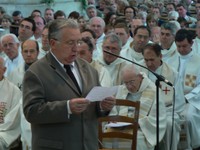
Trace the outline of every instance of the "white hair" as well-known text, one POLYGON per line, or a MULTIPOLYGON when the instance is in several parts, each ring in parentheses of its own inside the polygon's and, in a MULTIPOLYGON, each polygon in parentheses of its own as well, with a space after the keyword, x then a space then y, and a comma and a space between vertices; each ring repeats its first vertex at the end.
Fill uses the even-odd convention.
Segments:
POLYGON ((179 16, 178 12, 176 11, 170 11, 168 14, 168 19, 171 20, 177 20, 179 16))
POLYGON ((3 39, 7 37, 12 37, 15 43, 20 43, 19 40, 15 34, 9 33, 10 34, 6 34, 1 37, 1 45, 3 40, 3 39))
POLYGON ((172 20, 174 21, 168 21, 171 23, 175 25, 176 30, 177 32, 180 28, 181 29, 180 23, 178 21, 172 20))
POLYGON ((123 76, 123 74, 127 72, 131 72, 136 75, 141 75, 140 70, 136 65, 132 64, 128 64, 124 66, 121 71, 121 75, 123 76))
POLYGON ((103 28, 105 27, 105 21, 100 17, 92 17, 89 21, 89 25, 91 25, 94 20, 99 20, 100 21, 103 28))

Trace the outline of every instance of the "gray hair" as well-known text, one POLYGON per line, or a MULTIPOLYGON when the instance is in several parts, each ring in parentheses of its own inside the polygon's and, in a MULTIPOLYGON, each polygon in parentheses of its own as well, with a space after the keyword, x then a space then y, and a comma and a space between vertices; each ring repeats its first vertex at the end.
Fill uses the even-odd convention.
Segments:
POLYGON ((147 18, 147 13, 143 11, 140 11, 139 13, 138 11, 137 18, 139 18, 139 19, 143 17, 146 18, 147 18))
POLYGON ((12 37, 15 43, 20 43, 18 38, 17 38, 15 34, 9 33, 10 34, 6 34, 1 37, 1 45, 3 40, 3 39, 7 37, 12 37))
POLYGON ((105 21, 100 17, 92 17, 89 21, 89 25, 91 25, 94 20, 99 20, 100 21, 103 28, 105 27, 105 21))
POLYGON ((111 43, 118 43, 118 47, 120 48, 121 51, 122 46, 122 42, 120 38, 119 39, 119 35, 118 37, 115 33, 111 33, 109 34, 104 37, 103 43, 103 45, 105 41, 109 39, 111 43))
POLYGON ((175 25, 175 30, 177 31, 181 29, 180 23, 178 21, 172 20, 173 21, 168 21, 171 23, 175 25))
POLYGON ((79 26, 76 20, 72 19, 57 19, 53 21, 52 21, 49 26, 49 32, 48 36, 49 40, 52 39, 58 39, 58 37, 60 34, 61 29, 66 28, 80 29, 79 28, 79 26))
POLYGON ((172 19, 177 20, 179 16, 179 15, 177 11, 170 11, 168 14, 168 19, 170 20, 174 20, 172 19))
POLYGON ((165 23, 161 25, 161 29, 170 30, 171 34, 175 36, 177 31, 179 31, 176 29, 178 29, 176 25, 174 23, 170 22, 166 23, 165 23))
POLYGON ((128 64, 124 66, 121 71, 121 73, 122 77, 124 73, 127 72, 131 72, 136 75, 141 75, 140 70, 136 65, 132 64, 128 64))
POLYGON ((91 9, 95 9, 96 11, 96 9, 95 5, 88 5, 86 9, 87 10, 91 9))

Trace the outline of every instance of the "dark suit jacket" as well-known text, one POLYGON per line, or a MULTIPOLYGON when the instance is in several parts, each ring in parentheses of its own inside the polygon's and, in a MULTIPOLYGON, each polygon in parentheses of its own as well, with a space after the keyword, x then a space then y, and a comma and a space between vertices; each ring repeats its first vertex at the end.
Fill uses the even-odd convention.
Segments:
POLYGON ((79 115, 75 114, 71 114, 68 119, 67 100, 74 98, 81 97, 85 97, 87 94, 94 86, 99 85, 98 74, 96 70, 92 68, 89 64, 82 60, 78 58, 75 62, 79 70, 83 87, 82 94, 81 96, 73 83, 64 70, 51 54, 50 52, 42 59, 33 64, 27 71, 24 78, 23 89, 23 101, 24 113, 27 120, 31 123, 32 133, 32 150, 51 150, 55 149, 62 150, 94 150, 98 149, 98 128, 97 117, 101 115, 98 101, 90 104, 86 111, 79 115))

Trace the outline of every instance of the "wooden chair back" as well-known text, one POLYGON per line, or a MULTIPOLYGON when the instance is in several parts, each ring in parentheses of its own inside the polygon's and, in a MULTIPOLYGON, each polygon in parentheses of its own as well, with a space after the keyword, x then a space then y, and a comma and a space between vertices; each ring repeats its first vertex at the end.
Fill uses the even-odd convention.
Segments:
POLYGON ((103 139, 107 138, 112 139, 117 138, 121 139, 125 139, 132 140, 131 149, 132 150, 136 150, 137 144, 137 137, 138 123, 140 106, 140 102, 138 101, 133 101, 122 99, 117 99, 116 102, 116 106, 122 106, 133 107, 134 109, 134 113, 132 117, 116 115, 117 116, 108 116, 99 118, 99 128, 98 126, 99 132, 99 148, 102 149, 103 147, 102 142, 103 144, 103 139), (103 131, 103 127, 102 124, 106 123, 111 122, 122 122, 131 123, 131 125, 126 126, 126 129, 131 130, 131 132, 123 132, 119 130, 116 130, 107 132, 103 131))

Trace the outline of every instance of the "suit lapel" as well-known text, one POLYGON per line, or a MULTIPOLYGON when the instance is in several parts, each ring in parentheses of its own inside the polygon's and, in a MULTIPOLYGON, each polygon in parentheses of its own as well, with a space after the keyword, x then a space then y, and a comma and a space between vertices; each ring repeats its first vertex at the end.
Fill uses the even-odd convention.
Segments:
POLYGON ((79 96, 80 94, 78 90, 71 79, 70 78, 66 73, 64 69, 58 62, 51 53, 49 53, 45 56, 47 57, 47 61, 48 61, 51 68, 65 81, 68 86, 72 88, 74 92, 76 92, 79 96))
POLYGON ((86 89, 87 87, 86 88, 87 82, 88 81, 89 81, 87 74, 87 71, 85 63, 81 63, 79 60, 78 58, 75 62, 77 66, 80 76, 82 83, 82 95, 83 95, 86 93, 84 92, 88 90, 86 89))

